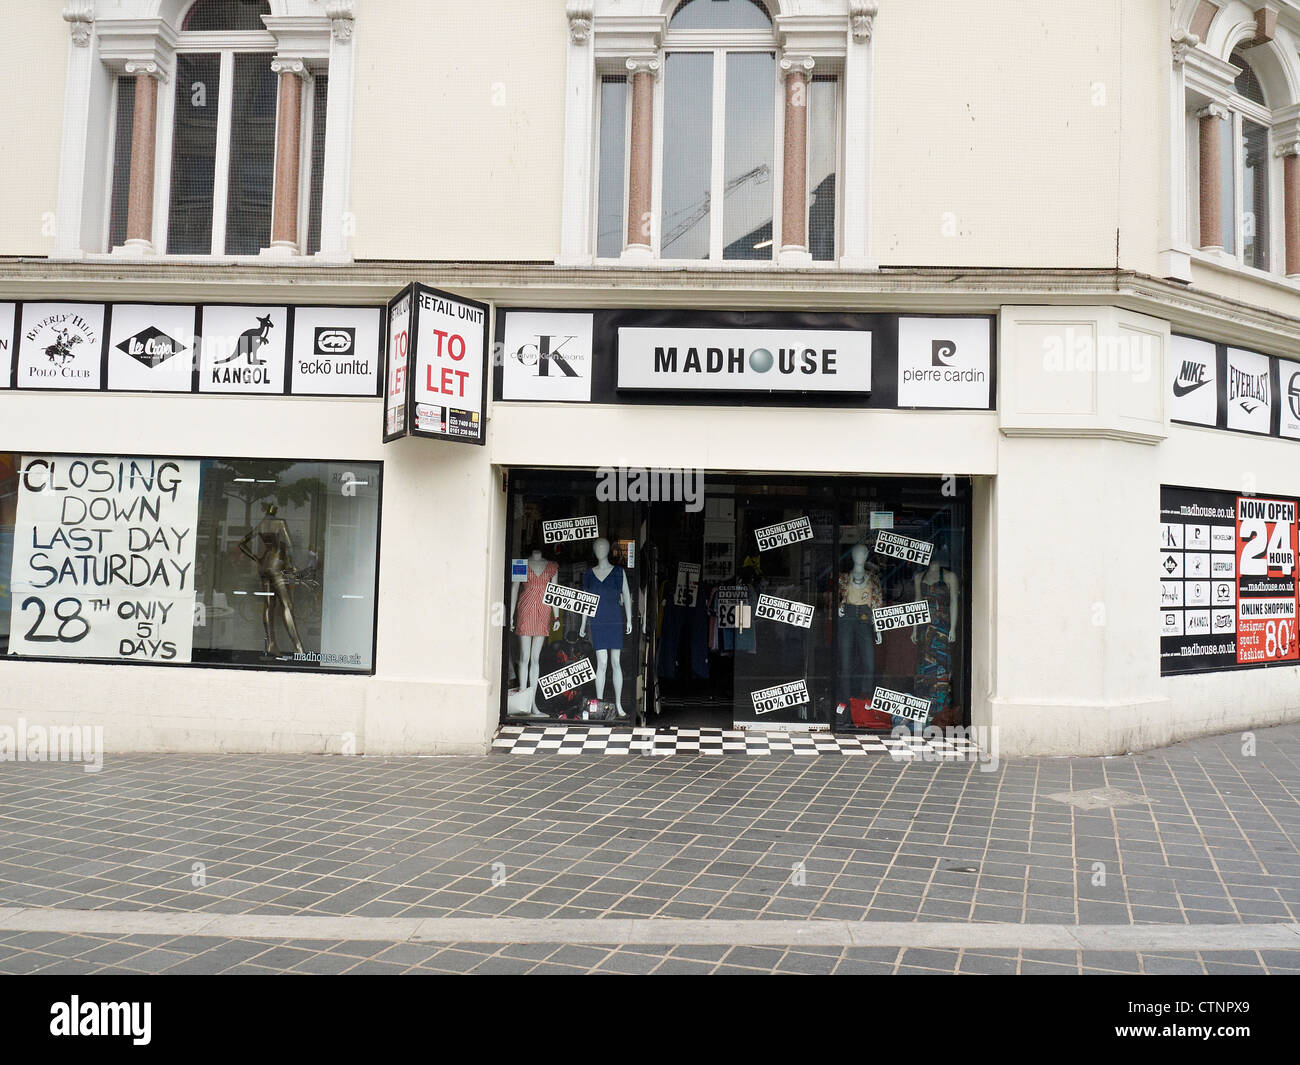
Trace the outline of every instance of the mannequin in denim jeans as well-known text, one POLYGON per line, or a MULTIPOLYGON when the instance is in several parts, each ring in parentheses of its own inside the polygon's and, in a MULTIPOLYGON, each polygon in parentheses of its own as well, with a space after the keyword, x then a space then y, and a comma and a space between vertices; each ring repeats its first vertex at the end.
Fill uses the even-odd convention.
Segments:
POLYGON ((838 635, 839 657, 839 704, 836 711, 839 724, 848 724, 848 707, 852 697, 870 699, 874 679, 874 646, 882 641, 872 626, 872 610, 884 605, 882 587, 878 569, 866 565, 870 550, 864 542, 852 547, 853 566, 850 572, 841 574, 839 584, 838 635))

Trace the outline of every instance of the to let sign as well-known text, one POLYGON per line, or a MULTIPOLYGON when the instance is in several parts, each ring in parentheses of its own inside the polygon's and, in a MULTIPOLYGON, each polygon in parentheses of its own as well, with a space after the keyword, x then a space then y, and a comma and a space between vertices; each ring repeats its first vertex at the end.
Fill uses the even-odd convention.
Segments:
POLYGON ((384 439, 389 441, 405 434, 484 445, 488 370, 488 305, 415 283, 407 287, 390 305, 390 320, 405 318, 405 328, 399 340, 390 331, 388 378, 384 439))

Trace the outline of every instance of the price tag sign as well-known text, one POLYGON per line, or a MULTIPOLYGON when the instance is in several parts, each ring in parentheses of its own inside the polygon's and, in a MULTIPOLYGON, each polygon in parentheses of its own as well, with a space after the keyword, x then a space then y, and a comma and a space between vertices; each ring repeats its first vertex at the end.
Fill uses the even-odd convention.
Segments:
POLYGON ((1300 644, 1297 640, 1297 510, 1295 500, 1240 496, 1237 501, 1237 662, 1243 664, 1295 661, 1300 657, 1300 644))

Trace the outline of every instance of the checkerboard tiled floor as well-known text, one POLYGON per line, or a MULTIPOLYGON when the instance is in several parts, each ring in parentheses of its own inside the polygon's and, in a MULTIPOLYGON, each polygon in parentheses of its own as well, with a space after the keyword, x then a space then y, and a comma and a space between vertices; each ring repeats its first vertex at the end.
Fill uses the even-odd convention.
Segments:
POLYGON ((645 727, 591 726, 534 726, 503 724, 491 746, 495 753, 521 755, 546 754, 574 755, 585 754, 666 756, 686 753, 705 755, 741 754, 758 756, 780 754, 803 756, 830 755, 845 756, 871 754, 886 755, 896 759, 927 758, 961 760, 977 757, 977 746, 964 738, 894 737, 888 734, 835 734, 828 731, 801 733, 797 732, 692 728, 657 729, 645 727))

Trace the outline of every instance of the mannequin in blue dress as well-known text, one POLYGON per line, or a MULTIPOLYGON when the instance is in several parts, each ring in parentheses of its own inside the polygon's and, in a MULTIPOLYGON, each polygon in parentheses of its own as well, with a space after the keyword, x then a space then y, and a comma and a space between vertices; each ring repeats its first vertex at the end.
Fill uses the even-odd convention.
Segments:
MULTIPOLYGON (((596 614, 591 620, 591 634, 596 657, 595 692, 598 700, 603 697, 607 667, 611 666, 615 708, 619 719, 627 716, 621 705, 622 682, 621 653, 624 636, 633 632, 632 600, 625 570, 609 562, 610 543, 604 537, 593 542, 594 565, 583 574, 583 589, 600 596, 596 614)), ((585 637, 589 619, 584 615, 579 632, 580 637, 585 637)))

